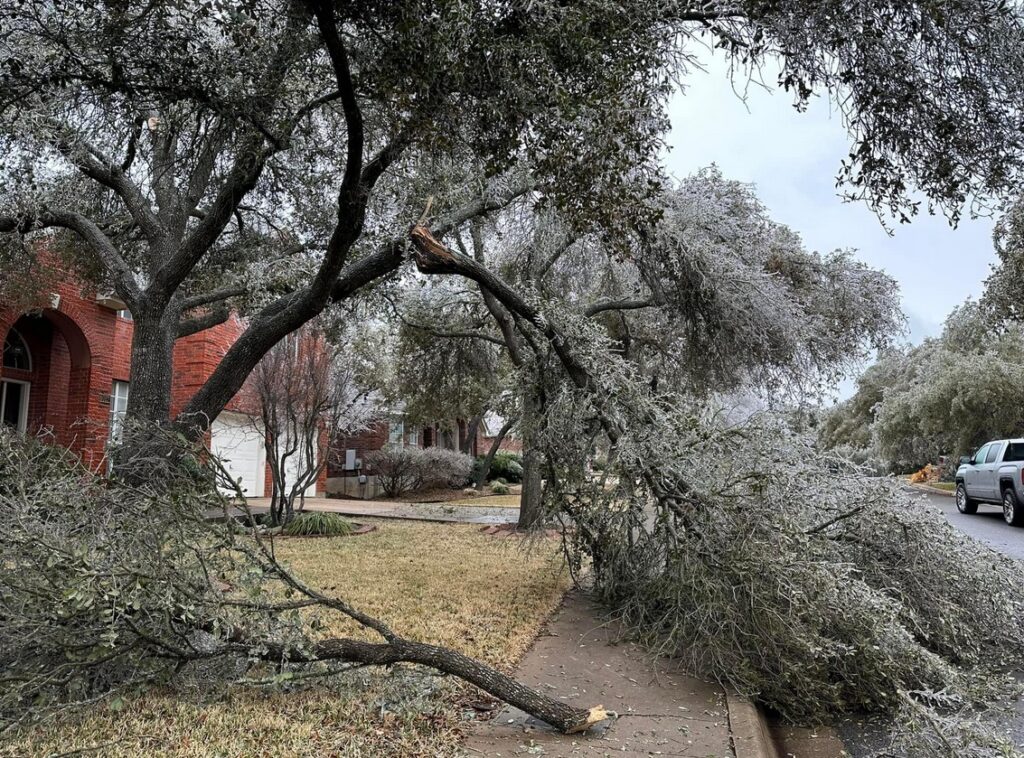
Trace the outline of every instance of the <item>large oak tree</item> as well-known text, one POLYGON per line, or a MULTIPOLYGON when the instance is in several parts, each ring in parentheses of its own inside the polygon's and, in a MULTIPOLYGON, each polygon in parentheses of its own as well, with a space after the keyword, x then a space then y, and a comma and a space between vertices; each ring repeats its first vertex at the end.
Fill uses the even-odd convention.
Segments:
POLYGON ((275 2, 65 2, 7 4, 0 14, 0 137, 3 147, 0 229, 7 232, 6 260, 26 251, 21 241, 44 230, 57 233, 53 242, 116 291, 136 317, 129 416, 162 422, 169 419, 172 342, 223 319, 229 305, 247 313, 248 327, 183 413, 202 424, 219 413, 269 347, 335 302, 350 298, 403 265, 408 227, 429 192, 438 196, 433 231, 439 237, 524 193, 557 207, 574 227, 617 234, 652 221, 646 202, 660 181, 655 159, 666 127, 664 101, 700 41, 720 45, 742 71, 776 54, 782 57, 781 81, 800 105, 819 91, 833 95, 850 130, 853 148, 840 174, 851 194, 903 217, 918 207, 911 187, 954 216, 973 199, 997 193, 1018 178, 1021 162, 1021 23, 1015 9, 1000 2, 893 3, 874 0, 755 2, 469 2, 453 0, 387 3, 275 2), (484 179, 459 183, 464 165, 484 166, 484 179))

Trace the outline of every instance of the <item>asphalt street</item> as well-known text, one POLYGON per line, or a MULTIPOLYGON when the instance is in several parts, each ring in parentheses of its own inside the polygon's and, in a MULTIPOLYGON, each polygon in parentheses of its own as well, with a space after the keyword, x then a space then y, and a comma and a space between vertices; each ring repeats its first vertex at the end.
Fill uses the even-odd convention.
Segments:
MULTIPOLYGON (((974 538, 987 543, 1000 552, 1018 560, 1024 561, 1024 529, 1008 526, 1003 519, 1001 507, 993 505, 980 505, 977 514, 965 516, 957 511, 953 497, 923 492, 919 489, 907 487, 908 491, 923 504, 927 503, 939 509, 952 525, 974 538)), ((837 726, 848 753, 853 758, 867 758, 883 745, 884 725, 851 720, 837 726)), ((998 726, 1019 750, 1024 750, 1024 699, 1004 705, 995 718, 998 726)), ((1011 633, 1007 639, 1013 644, 1021 644, 1011 633)), ((1016 672, 1017 679, 1024 681, 1024 672, 1016 672)), ((1024 582, 1024 564, 1022 564, 1021 581, 1024 582)))
POLYGON ((1003 554, 1024 561, 1024 528, 1011 527, 1005 523, 1000 506, 981 504, 976 514, 970 515, 960 514, 955 507, 954 498, 936 494, 924 493, 916 489, 912 489, 913 494, 941 510, 949 522, 965 533, 979 540, 986 542, 1003 554))

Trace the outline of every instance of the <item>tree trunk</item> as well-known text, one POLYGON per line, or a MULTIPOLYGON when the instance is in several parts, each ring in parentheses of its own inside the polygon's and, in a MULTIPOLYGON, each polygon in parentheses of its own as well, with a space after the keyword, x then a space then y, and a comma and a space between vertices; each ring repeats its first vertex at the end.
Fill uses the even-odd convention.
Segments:
POLYGON ((514 420, 508 420, 499 431, 497 435, 494 439, 488 452, 477 472, 474 485, 477 490, 481 489, 486 481, 491 467, 502 442, 514 423, 514 420))
POLYGON ((112 473, 125 481, 152 481, 161 477, 161 469, 177 464, 177 455, 167 455, 173 447, 156 427, 165 427, 169 423, 173 369, 173 349, 177 331, 177 313, 173 308, 142 305, 137 316, 133 311, 133 334, 131 346, 131 371, 127 404, 124 421, 117 444, 112 452, 112 473))
POLYGON ((528 530, 538 527, 543 521, 543 490, 542 471, 543 455, 541 451, 533 447, 525 449, 522 461, 523 468, 522 489, 519 518, 517 525, 519 529, 528 530))
POLYGON ((523 440, 524 444, 522 488, 519 519, 517 525, 519 529, 530 530, 538 527, 543 521, 543 484, 542 477, 543 453, 532 444, 533 430, 543 422, 544 399, 539 387, 528 387, 523 400, 524 422, 522 426, 524 430, 523 440))
POLYGON ((464 436, 460 441, 460 452, 469 455, 473 455, 473 444, 476 438, 479 426, 483 419, 483 414, 478 414, 469 421, 465 428, 464 436))
POLYGON ((177 331, 177 312, 172 308, 153 308, 153 313, 143 311, 138 314, 133 313, 133 334, 131 348, 131 366, 130 385, 126 416, 135 421, 163 424, 169 421, 173 370, 173 349, 177 331))

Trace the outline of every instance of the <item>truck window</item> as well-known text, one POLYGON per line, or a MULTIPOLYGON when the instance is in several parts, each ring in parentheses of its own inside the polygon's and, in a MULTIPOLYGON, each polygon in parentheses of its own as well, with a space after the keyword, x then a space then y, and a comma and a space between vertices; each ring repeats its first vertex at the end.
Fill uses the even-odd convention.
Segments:
POLYGON ((987 452, 990 446, 986 445, 979 449, 976 453, 972 461, 973 465, 979 465, 984 463, 987 452))
POLYGON ((986 460, 986 463, 990 463, 995 462, 999 452, 1002 447, 1002 443, 995 443, 990 445, 986 460))
POLYGON ((1015 443, 1011 442, 1008 446, 1007 451, 1003 458, 1003 462, 1019 462, 1024 461, 1024 443, 1020 442, 1015 443))

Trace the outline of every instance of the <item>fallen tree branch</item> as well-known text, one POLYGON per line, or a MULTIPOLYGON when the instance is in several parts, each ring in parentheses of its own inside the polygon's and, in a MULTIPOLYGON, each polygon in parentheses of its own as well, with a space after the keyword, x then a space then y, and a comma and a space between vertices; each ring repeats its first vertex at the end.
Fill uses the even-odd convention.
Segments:
MULTIPOLYGON (((328 638, 302 648, 251 638, 244 630, 235 628, 228 635, 229 643, 245 645, 249 650, 258 650, 260 659, 277 663, 311 663, 333 661, 363 665, 390 666, 399 663, 412 663, 428 667, 447 675, 455 676, 547 723, 565 734, 579 733, 609 717, 602 705, 581 709, 550 697, 519 682, 495 668, 452 649, 402 638, 383 622, 356 609, 344 600, 327 596, 307 585, 278 562, 274 554, 272 542, 269 546, 254 526, 251 532, 259 552, 245 545, 235 547, 263 565, 264 572, 275 575, 288 587, 319 605, 339 612, 381 635, 385 641, 376 643, 348 638, 328 638)), ((255 524, 247 502, 235 485, 242 499, 241 504, 250 524, 255 524)), ((223 475, 227 473, 220 461, 214 458, 213 464, 223 475)))
POLYGON ((412 663, 428 667, 445 674, 455 676, 547 723, 566 734, 579 733, 607 718, 608 714, 602 706, 580 709, 542 694, 494 668, 448 648, 408 640, 396 637, 390 642, 375 643, 347 638, 332 638, 317 642, 307 651, 276 645, 264 645, 263 659, 277 663, 337 661, 367 665, 388 666, 400 663, 412 663))

